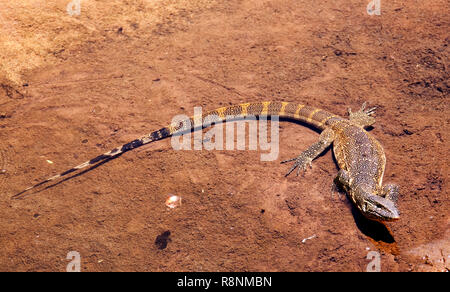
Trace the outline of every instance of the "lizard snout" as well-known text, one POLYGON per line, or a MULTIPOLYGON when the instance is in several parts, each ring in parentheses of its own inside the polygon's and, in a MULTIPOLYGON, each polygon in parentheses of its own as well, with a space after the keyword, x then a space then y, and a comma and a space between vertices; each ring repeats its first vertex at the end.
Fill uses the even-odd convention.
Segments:
POLYGON ((386 222, 395 221, 400 218, 400 213, 395 203, 389 199, 376 195, 371 194, 367 194, 362 197, 366 198, 361 202, 360 208, 365 217, 369 219, 382 222, 386 222))

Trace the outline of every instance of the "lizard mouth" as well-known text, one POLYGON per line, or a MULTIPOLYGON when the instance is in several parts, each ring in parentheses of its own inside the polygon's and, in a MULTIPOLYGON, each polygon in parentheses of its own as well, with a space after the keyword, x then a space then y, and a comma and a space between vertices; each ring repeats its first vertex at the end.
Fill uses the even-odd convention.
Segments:
POLYGON ((400 219, 400 216, 398 212, 394 213, 395 212, 388 212, 390 213, 384 212, 378 212, 374 213, 370 212, 366 212, 362 211, 363 215, 368 219, 382 223, 387 222, 391 222, 396 221, 400 219))
POLYGON ((375 195, 368 195, 365 200, 362 204, 362 211, 365 216, 369 219, 381 222, 390 222, 399 220, 400 216, 400 213, 397 208, 394 202, 388 199, 375 195))
POLYGON ((400 218, 399 214, 395 214, 395 215, 388 216, 384 216, 381 218, 376 216, 369 218, 369 219, 380 222, 391 222, 399 220, 400 218))

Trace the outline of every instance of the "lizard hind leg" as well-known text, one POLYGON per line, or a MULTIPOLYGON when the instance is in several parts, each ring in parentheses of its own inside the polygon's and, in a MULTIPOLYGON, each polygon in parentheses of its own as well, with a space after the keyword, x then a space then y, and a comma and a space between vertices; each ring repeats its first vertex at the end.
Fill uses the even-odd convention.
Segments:
POLYGON ((349 188, 350 180, 350 178, 348 174, 345 170, 341 169, 340 169, 331 186, 331 193, 333 198, 336 192, 338 194, 338 198, 342 201, 343 197, 342 194, 347 192, 349 188))
POLYGON ((351 179, 349 174, 346 170, 342 169, 340 169, 335 179, 335 182, 336 184, 347 192, 350 188, 351 183, 351 179))
POLYGON ((281 162, 282 164, 294 161, 294 164, 286 174, 285 177, 286 177, 290 174, 297 168, 297 177, 301 170, 306 171, 308 165, 312 169, 312 161, 324 151, 334 140, 335 135, 333 129, 325 129, 321 134, 318 142, 315 143, 297 157, 292 159, 286 160, 281 162))
POLYGON ((348 109, 349 119, 353 122, 363 127, 368 127, 374 124, 375 123, 375 119, 373 116, 375 112, 376 108, 377 107, 373 107, 368 109, 366 109, 367 102, 364 102, 360 110, 356 112, 352 112, 351 108, 348 109))

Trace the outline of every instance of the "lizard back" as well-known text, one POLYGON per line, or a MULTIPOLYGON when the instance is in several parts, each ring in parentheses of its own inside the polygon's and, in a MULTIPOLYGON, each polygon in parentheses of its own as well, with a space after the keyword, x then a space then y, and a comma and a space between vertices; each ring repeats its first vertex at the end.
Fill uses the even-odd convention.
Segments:
POLYGON ((335 125, 336 138, 333 143, 333 151, 340 168, 346 170, 351 176, 353 183, 370 189, 375 188, 381 188, 386 161, 384 151, 380 143, 369 133, 360 126, 354 124, 346 120, 335 125))

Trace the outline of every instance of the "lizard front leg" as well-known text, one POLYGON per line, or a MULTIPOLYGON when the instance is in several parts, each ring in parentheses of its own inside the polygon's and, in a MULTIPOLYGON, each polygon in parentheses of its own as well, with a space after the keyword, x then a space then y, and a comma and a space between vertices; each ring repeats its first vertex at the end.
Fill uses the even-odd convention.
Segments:
POLYGON ((347 191, 350 189, 351 179, 348 172, 346 170, 342 169, 340 169, 335 179, 335 182, 339 183, 341 187, 342 187, 347 191))
POLYGON ((399 195, 399 188, 397 185, 393 184, 387 184, 383 187, 382 192, 382 196, 391 201, 396 205, 397 205, 397 203, 399 195))
POLYGON ((301 170, 306 170, 306 165, 312 166, 311 162, 327 148, 333 142, 335 138, 335 134, 333 130, 329 128, 327 128, 320 134, 319 141, 310 146, 308 149, 303 152, 297 157, 292 159, 286 160, 281 162, 282 164, 288 162, 295 161, 294 164, 288 172, 287 171, 286 177, 291 173, 297 168, 297 174, 298 176, 301 170))

